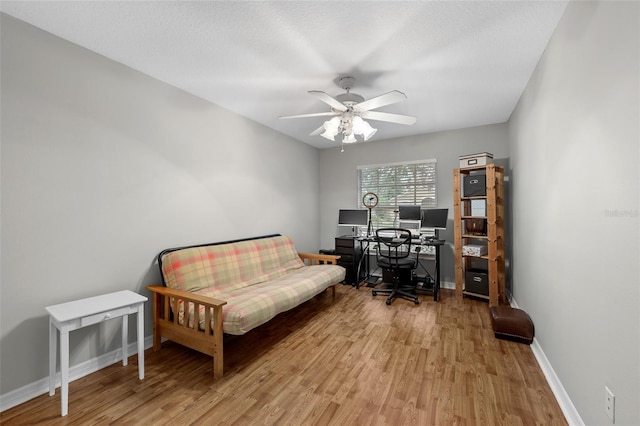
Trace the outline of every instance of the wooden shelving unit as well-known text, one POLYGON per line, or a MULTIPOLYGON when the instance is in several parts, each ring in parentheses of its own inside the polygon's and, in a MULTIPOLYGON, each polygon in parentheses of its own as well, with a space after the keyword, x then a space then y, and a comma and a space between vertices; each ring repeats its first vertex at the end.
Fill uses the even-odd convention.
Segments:
POLYGON ((454 236, 456 293, 458 297, 470 296, 487 299, 491 306, 502 304, 506 304, 505 275, 504 198, 504 173, 503 168, 492 164, 470 168, 455 169, 453 174, 454 184, 454 236), (484 175, 486 179, 486 194, 481 196, 464 196, 463 181, 466 176, 484 175), (476 287, 470 290, 471 285, 465 282, 468 271, 478 267, 473 265, 480 265, 479 269, 486 272, 488 290, 486 295, 476 287), (486 246, 488 252, 480 256, 463 255, 463 246, 469 244, 486 246), (469 232, 466 221, 485 222, 479 228, 479 232, 469 232), (474 202, 484 204, 484 215, 479 215, 471 207, 474 202))

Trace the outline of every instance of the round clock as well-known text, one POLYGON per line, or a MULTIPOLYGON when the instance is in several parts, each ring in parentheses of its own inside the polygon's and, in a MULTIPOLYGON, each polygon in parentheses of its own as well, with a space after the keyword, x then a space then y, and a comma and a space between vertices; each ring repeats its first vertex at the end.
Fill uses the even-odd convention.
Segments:
POLYGON ((372 192, 367 192, 363 197, 362 201, 364 206, 370 210, 377 206, 378 202, 378 195, 372 192))

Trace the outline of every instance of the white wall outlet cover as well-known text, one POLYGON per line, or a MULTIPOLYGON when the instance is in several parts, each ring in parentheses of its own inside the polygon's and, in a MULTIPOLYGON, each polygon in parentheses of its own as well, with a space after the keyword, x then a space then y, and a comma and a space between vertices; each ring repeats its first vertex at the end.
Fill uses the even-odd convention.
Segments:
POLYGON ((615 396, 607 386, 605 386, 605 410, 608 416, 611 420, 614 424, 615 422, 615 396))

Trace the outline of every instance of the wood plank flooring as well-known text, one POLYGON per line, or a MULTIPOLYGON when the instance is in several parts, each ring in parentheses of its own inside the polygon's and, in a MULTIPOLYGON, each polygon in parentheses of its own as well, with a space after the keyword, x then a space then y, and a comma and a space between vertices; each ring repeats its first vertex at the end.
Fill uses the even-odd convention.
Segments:
POLYGON ((398 299, 387 307, 384 296, 372 297, 370 289, 339 286, 335 303, 328 291, 243 336, 225 336, 225 377, 213 382, 211 358, 171 342, 165 342, 160 352, 146 351, 145 380, 137 379, 137 356, 131 356, 127 368, 118 363, 71 383, 69 389, 69 416, 60 418, 60 390, 53 396, 43 395, 0 414, 0 423, 4 425, 105 425, 116 424, 145 425, 206 424, 369 425, 567 425, 566 421, 529 347, 523 344, 495 339, 492 333, 487 304, 481 301, 456 299, 452 291, 442 290, 440 302, 434 303, 430 295, 421 296, 421 305, 398 299))

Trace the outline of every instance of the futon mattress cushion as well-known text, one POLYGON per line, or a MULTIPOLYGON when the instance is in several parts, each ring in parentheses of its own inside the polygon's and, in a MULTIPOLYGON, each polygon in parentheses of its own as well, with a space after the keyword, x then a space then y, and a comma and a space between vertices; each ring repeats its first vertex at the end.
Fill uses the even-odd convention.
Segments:
POLYGON ((197 292, 207 289, 207 295, 216 298, 222 294, 231 291, 276 279, 289 271, 301 268, 304 264, 298 255, 292 240, 286 235, 224 244, 183 249, 171 252, 164 256, 162 260, 162 270, 165 283, 167 287, 190 292, 197 292))
MULTIPOLYGON (((220 297, 228 303, 223 306, 223 332, 229 334, 240 335, 268 321, 279 313, 287 311, 308 300, 325 290, 332 285, 343 280, 345 275, 345 269, 337 265, 311 265, 296 270, 292 270, 275 280, 233 290, 226 293, 220 297)), ((215 297, 209 288, 195 292, 203 296, 215 297)), ((204 329, 204 307, 199 314, 200 329, 204 329)), ((189 326, 193 327, 193 306, 189 310, 189 326)), ((184 310, 180 305, 179 322, 183 323, 184 310)))

